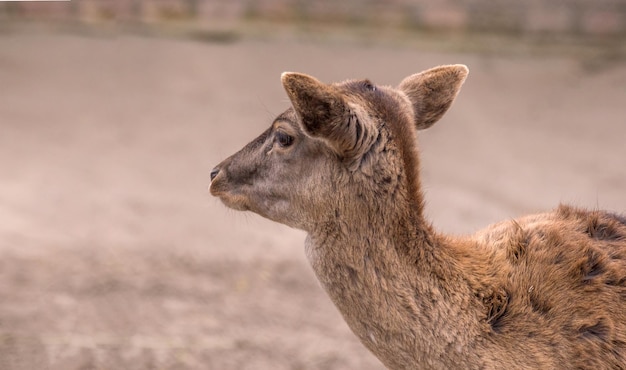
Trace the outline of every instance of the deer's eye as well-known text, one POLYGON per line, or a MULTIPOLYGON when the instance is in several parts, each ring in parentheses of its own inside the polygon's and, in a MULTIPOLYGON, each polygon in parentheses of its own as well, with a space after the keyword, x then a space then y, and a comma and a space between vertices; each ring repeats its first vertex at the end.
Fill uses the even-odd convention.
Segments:
POLYGON ((283 132, 277 130, 276 135, 276 140, 281 147, 285 148, 290 146, 293 144, 294 138, 291 136, 283 132))

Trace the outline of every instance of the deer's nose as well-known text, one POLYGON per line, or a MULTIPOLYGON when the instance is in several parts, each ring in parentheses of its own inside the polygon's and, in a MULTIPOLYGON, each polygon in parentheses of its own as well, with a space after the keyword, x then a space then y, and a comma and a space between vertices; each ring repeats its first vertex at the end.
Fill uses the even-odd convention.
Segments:
POLYGON ((210 173, 210 177, 211 181, 217 176, 220 170, 219 167, 215 167, 210 173))

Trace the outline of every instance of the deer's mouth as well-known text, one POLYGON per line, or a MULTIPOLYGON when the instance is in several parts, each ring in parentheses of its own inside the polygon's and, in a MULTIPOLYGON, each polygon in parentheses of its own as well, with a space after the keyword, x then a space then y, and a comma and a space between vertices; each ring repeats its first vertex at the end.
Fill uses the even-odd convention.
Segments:
POLYGON ((211 183, 209 187, 209 191, 211 195, 217 197, 229 208, 242 211, 246 211, 250 209, 247 197, 235 190, 230 188, 224 180, 223 177, 218 175, 211 183))

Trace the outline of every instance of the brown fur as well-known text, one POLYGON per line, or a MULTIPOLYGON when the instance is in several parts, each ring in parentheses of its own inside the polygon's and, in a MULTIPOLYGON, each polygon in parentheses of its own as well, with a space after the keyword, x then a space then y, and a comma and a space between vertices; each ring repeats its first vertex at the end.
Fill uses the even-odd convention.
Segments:
POLYGON ((603 211, 589 211, 562 206, 552 212, 498 223, 470 237, 454 238, 437 233, 424 218, 416 140, 417 130, 432 126, 450 106, 468 73, 466 67, 457 65, 438 67, 406 78, 397 89, 377 86, 366 80, 326 85, 307 75, 284 73, 282 81, 293 106, 278 117, 265 133, 212 170, 210 191, 230 207, 253 212, 307 232, 306 252, 316 275, 354 333, 389 368, 617 369, 626 367, 626 219, 603 211))

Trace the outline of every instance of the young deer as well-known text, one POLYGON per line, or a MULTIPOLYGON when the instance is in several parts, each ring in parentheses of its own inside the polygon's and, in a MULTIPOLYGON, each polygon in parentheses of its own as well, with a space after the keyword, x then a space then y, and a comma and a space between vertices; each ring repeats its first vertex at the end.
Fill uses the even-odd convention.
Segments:
POLYGON ((277 117, 268 130, 212 170, 210 192, 234 210, 248 210, 275 221, 307 231, 306 252, 315 273, 353 332, 388 368, 547 369, 626 369, 626 218, 609 213, 562 206, 552 212, 498 223, 472 236, 460 238, 439 234, 424 217, 416 137, 417 131, 432 126, 447 111, 468 74, 465 65, 440 66, 408 77, 396 88, 377 86, 366 79, 327 85, 305 74, 284 73, 281 80, 293 106, 277 117))

